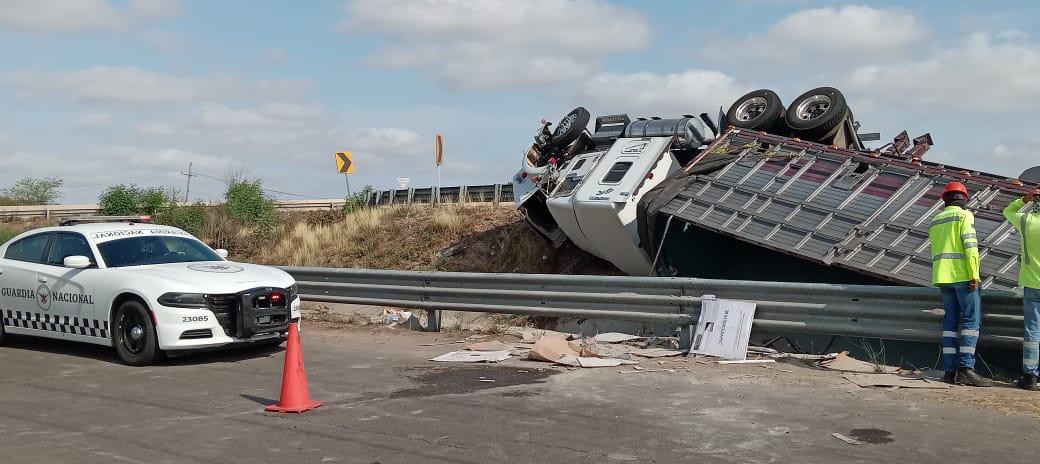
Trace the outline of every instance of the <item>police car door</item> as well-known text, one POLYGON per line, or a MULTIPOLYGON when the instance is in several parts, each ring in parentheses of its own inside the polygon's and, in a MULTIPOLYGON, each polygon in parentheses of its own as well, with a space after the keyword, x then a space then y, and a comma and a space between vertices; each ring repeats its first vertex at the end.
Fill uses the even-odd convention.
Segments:
POLYGON ((38 269, 37 276, 39 283, 37 298, 39 305, 49 316, 46 320, 49 329, 55 329, 67 338, 80 341, 108 344, 107 326, 95 314, 95 283, 98 271, 96 257, 84 236, 74 232, 55 232, 48 250, 46 262, 38 269), (70 256, 86 256, 90 261, 90 266, 82 269, 66 267, 64 261, 70 256))
POLYGON ((10 332, 56 338, 62 338, 60 331, 51 331, 46 321, 50 321, 49 306, 49 295, 44 296, 43 304, 39 298, 40 283, 37 278, 37 273, 45 261, 47 248, 53 234, 49 232, 42 232, 21 239, 8 246, 3 260, 0 264, 0 282, 3 286, 0 291, 4 320, 5 330, 10 332))

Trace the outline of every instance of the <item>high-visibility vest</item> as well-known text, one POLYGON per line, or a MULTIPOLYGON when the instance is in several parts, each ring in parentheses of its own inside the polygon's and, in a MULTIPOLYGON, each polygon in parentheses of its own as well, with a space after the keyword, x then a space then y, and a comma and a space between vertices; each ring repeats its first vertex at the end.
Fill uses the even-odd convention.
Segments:
POLYGON ((1021 198, 1008 205, 1003 212, 1004 216, 1019 231, 1021 238, 1021 252, 1019 276, 1019 284, 1023 287, 1040 289, 1040 212, 1026 212, 1022 211, 1025 202, 1021 198))
POLYGON ((948 206, 933 218, 929 230, 933 268, 933 284, 944 284, 980 280, 980 262, 976 232, 974 226, 974 215, 969 211, 958 206, 948 206))

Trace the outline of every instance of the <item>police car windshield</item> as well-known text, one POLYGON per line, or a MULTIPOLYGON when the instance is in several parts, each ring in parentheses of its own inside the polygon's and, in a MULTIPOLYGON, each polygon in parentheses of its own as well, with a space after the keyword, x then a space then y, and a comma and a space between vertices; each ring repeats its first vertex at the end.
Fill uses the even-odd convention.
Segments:
POLYGON ((98 248, 103 259, 108 267, 120 267, 200 261, 222 261, 223 259, 212 250, 201 242, 187 238, 172 236, 140 236, 113 240, 97 244, 98 248))

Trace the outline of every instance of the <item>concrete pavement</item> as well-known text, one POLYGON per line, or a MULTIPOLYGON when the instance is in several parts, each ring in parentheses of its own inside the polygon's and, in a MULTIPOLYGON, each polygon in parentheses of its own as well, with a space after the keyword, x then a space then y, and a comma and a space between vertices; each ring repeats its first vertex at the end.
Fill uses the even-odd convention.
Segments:
POLYGON ((566 370, 514 359, 495 366, 444 365, 425 360, 461 346, 417 346, 459 337, 382 329, 341 328, 311 324, 304 327, 304 348, 312 395, 326 402, 321 409, 296 416, 265 413, 262 406, 277 398, 282 364, 282 350, 256 349, 198 354, 143 368, 122 367, 108 349, 83 345, 20 338, 0 351, 0 463, 76 462, 81 463, 155 463, 298 462, 395 463, 442 462, 485 464, 491 462, 573 463, 580 462, 836 462, 963 462, 973 459, 1022 463, 1036 458, 1040 421, 1026 415, 1009 415, 935 399, 922 392, 868 390, 852 386, 831 373, 787 364, 772 366, 722 366, 676 360, 643 362, 647 370, 672 369, 676 372, 619 373, 620 368, 566 370), (851 446, 830 436, 836 431, 867 443, 851 446))

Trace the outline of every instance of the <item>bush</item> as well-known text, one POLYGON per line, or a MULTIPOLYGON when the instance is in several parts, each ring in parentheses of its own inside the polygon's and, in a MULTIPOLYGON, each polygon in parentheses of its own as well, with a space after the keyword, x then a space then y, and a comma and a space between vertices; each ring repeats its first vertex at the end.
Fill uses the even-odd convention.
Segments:
POLYGON ((231 218, 244 225, 256 228, 257 232, 263 235, 269 234, 273 230, 276 213, 274 202, 264 194, 260 181, 236 181, 229 186, 225 194, 226 209, 231 218))
POLYGON ((122 216, 131 215, 139 213, 141 190, 133 184, 126 185, 122 184, 108 187, 99 197, 98 201, 99 213, 103 215, 111 215, 122 216))
POLYGON ((206 217, 206 206, 200 203, 197 203, 192 205, 180 206, 172 204, 167 206, 159 211, 156 217, 156 223, 177 227, 188 232, 196 236, 200 236, 205 231, 206 217))
POLYGON ((52 203, 61 196, 60 188, 64 181, 56 178, 22 178, 12 186, 1 191, 2 203, 20 205, 43 205, 52 203))
POLYGON ((345 199, 343 210, 346 214, 363 208, 367 206, 366 202, 369 196, 374 192, 374 188, 370 185, 366 185, 361 191, 350 196, 345 199))

